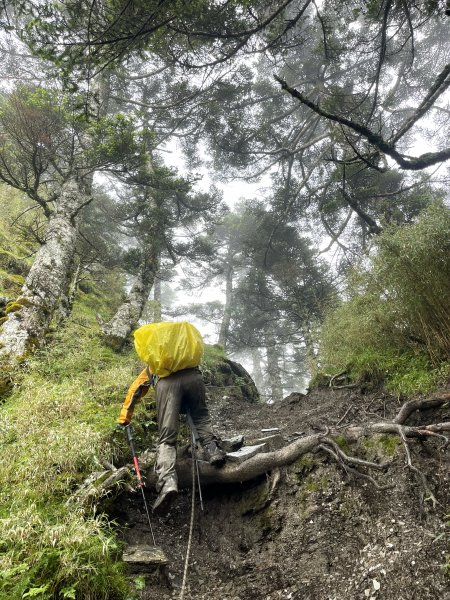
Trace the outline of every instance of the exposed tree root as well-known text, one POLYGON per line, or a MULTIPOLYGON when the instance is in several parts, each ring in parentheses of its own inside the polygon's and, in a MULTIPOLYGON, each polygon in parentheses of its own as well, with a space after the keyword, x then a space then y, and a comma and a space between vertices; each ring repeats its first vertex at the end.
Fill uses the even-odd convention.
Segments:
MULTIPOLYGON (((330 455, 335 459, 337 463, 341 465, 347 474, 352 474, 357 477, 365 479, 371 482, 376 489, 381 491, 392 488, 394 486, 390 485, 381 486, 376 482, 374 478, 369 475, 362 472, 350 466, 345 462, 341 456, 340 456, 330 448, 324 444, 320 444, 318 448, 324 451, 330 455)), ((377 468, 380 466, 376 464, 377 468)))
MULTIPOLYGON (((344 436, 349 443, 358 441, 360 438, 374 434, 391 434, 400 436, 407 455, 407 467, 419 476, 428 497, 435 507, 437 501, 421 471, 412 464, 407 439, 437 437, 444 440, 446 447, 450 441, 443 433, 450 432, 450 421, 418 426, 405 426, 405 422, 413 412, 425 410, 441 406, 450 400, 450 393, 437 394, 429 399, 407 402, 402 406, 393 421, 370 424, 364 427, 360 426, 335 427, 323 433, 308 435, 297 439, 279 450, 258 454, 239 464, 227 462, 222 468, 216 468, 203 461, 199 461, 199 468, 202 485, 239 483, 253 479, 268 473, 274 473, 270 494, 271 498, 280 478, 279 469, 293 463, 304 454, 317 450, 321 450, 333 458, 347 473, 368 480, 380 491, 393 486, 384 486, 377 483, 375 479, 359 469, 387 470, 389 463, 380 464, 347 455, 333 439, 333 436, 344 436)), ((132 467, 127 466, 117 469, 112 465, 106 465, 108 469, 93 474, 83 483, 71 499, 83 503, 96 503, 103 495, 116 493, 126 487, 130 488, 132 477, 132 467)), ((156 476, 152 468, 154 461, 154 452, 144 452, 139 459, 141 470, 145 474, 147 488, 154 489, 156 482, 156 476)), ((177 462, 177 470, 180 487, 189 487, 191 483, 191 458, 181 457, 177 462)))
POLYGON ((417 467, 412 464, 411 454, 409 449, 407 440, 403 432, 403 428, 398 424, 398 431, 403 443, 406 452, 407 460, 406 464, 408 468, 418 475, 424 488, 427 495, 426 499, 432 500, 433 508, 435 508, 437 503, 438 503, 436 498, 429 487, 427 480, 425 476, 417 467))
POLYGON ((412 400, 404 403, 397 415, 392 422, 399 424, 404 424, 411 414, 417 410, 421 411, 437 407, 442 405, 449 401, 450 401, 450 393, 439 394, 436 394, 428 399, 416 400, 412 400))

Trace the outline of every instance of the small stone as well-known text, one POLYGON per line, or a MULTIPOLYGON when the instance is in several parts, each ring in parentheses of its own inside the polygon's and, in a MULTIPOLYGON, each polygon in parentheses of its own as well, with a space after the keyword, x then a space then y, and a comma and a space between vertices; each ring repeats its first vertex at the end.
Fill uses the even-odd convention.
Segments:
POLYGON ((370 596, 370 589, 368 588, 364 590, 364 593, 367 598, 370 596))
POLYGON ((380 588, 380 582, 378 580, 374 579, 372 581, 374 589, 376 590, 374 591, 378 591, 380 588))

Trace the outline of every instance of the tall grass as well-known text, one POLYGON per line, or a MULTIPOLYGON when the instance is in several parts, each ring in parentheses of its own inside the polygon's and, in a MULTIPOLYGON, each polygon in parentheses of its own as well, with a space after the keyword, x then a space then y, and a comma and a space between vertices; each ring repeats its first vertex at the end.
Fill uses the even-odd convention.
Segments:
POLYGON ((375 250, 363 267, 355 270, 349 278, 346 300, 328 316, 323 327, 321 348, 322 362, 325 371, 335 372, 347 369, 354 378, 368 376, 385 382, 387 386, 398 393, 410 394, 429 391, 450 374, 450 210, 441 204, 434 204, 425 211, 417 223, 389 230, 378 238, 375 250))
POLYGON ((68 498, 89 473, 100 468, 101 460, 124 461, 125 441, 112 433, 125 392, 140 367, 134 353, 115 354, 103 345, 92 312, 79 304, 68 323, 54 337, 50 346, 37 354, 17 381, 15 389, 0 408, 0 598, 12 600, 33 597, 40 600, 67 598, 89 600, 118 599, 126 597, 128 585, 121 561, 116 560, 121 547, 113 529, 101 513, 66 504, 68 498))

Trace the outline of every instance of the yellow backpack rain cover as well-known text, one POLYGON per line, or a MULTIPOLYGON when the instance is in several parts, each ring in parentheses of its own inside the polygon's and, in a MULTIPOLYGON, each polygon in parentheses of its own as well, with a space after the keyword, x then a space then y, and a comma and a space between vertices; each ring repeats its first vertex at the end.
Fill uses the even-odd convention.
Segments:
POLYGON ((200 332, 191 324, 187 322, 162 322, 144 325, 134 332, 134 339, 136 351, 143 362, 149 365, 151 373, 163 378, 177 371, 188 368, 196 367, 200 364, 203 353, 203 341, 200 332))

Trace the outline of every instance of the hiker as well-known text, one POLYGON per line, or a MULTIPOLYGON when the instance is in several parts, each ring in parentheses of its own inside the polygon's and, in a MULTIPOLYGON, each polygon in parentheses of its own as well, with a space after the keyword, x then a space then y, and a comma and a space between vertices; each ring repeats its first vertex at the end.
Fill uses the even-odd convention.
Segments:
MULTIPOLYGON (((206 402, 206 391, 202 375, 197 365, 192 367, 193 362, 200 362, 202 352, 193 352, 188 362, 182 361, 177 365, 170 364, 167 369, 167 361, 160 357, 154 358, 154 352, 161 351, 162 344, 167 342, 167 337, 160 336, 160 331, 169 331, 173 341, 174 334, 179 336, 175 343, 181 340, 176 349, 180 352, 186 352, 186 347, 193 348, 193 343, 184 343, 186 336, 194 330, 201 340, 199 332, 189 323, 159 323, 143 326, 135 332, 135 345, 140 357, 150 364, 139 375, 131 385, 124 400, 117 422, 124 427, 130 423, 135 406, 149 390, 150 386, 154 384, 157 410, 157 415, 159 434, 155 469, 158 477, 156 488, 159 494, 153 506, 153 510, 161 515, 165 512, 178 491, 177 478, 175 467, 177 435, 179 427, 179 414, 189 412, 208 461, 215 466, 221 466, 225 459, 225 454, 220 447, 220 442, 213 432, 206 402), (189 363, 188 367, 171 372, 175 367, 189 363), (165 362, 166 368, 160 365, 165 362)), ((171 347, 171 354, 177 353, 171 347)))

